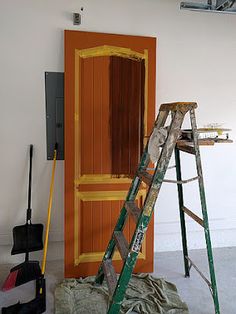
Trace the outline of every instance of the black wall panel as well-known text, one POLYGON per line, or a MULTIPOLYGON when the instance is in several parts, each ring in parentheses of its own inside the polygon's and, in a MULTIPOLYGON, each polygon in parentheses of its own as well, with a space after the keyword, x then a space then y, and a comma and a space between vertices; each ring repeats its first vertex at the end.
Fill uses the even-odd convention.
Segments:
POLYGON ((53 153, 56 141, 58 144, 58 149, 57 160, 64 160, 64 73, 58 72, 45 72, 45 84, 46 106, 46 122, 47 144, 47 160, 53 160, 53 153))

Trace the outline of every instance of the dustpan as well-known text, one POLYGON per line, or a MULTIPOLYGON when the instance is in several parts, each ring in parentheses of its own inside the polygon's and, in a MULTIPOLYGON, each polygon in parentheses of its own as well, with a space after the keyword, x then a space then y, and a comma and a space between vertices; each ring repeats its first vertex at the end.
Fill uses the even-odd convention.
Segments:
POLYGON ((30 145, 30 156, 29 175, 28 198, 28 204, 26 222, 24 225, 16 226, 13 229, 13 247, 11 253, 12 255, 30 252, 41 250, 43 249, 43 239, 42 241, 43 233, 43 224, 32 224, 31 217, 32 210, 31 207, 31 192, 32 170, 33 145, 30 145))
POLYGON ((26 224, 14 227, 13 230, 13 238, 14 242, 13 247, 11 253, 12 255, 16 254, 25 253, 25 261, 11 269, 9 274, 3 285, 2 290, 5 291, 21 285, 30 281, 35 280, 39 278, 41 274, 41 269, 38 261, 33 261, 29 260, 29 252, 36 251, 43 249, 43 224, 32 224, 31 217, 31 192, 32 170, 33 145, 30 145, 30 156, 29 175, 28 198, 28 207, 27 211, 26 224))
POLYGON ((36 295, 34 299, 26 303, 21 303, 19 302, 15 304, 8 307, 3 307, 2 310, 2 314, 40 314, 45 312, 46 310, 46 291, 45 280, 43 277, 36 280, 36 295))
POLYGON ((43 233, 43 225, 41 224, 33 224, 29 223, 24 225, 16 226, 13 229, 13 241, 14 243, 11 252, 12 255, 41 250, 43 249, 42 235, 43 233))

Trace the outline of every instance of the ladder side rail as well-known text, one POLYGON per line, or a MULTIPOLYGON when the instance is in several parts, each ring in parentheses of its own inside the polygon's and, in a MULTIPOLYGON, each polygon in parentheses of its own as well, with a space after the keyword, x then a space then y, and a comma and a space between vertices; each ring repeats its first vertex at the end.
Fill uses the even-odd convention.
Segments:
POLYGON ((200 196, 204 226, 206 244, 207 248, 207 252, 209 264, 209 268, 211 280, 212 288, 212 294, 214 302, 215 309, 215 313, 218 314, 220 313, 218 296, 217 289, 216 279, 215 275, 213 258, 211 242, 209 227, 207 209, 206 202, 206 198, 205 194, 203 177, 201 161, 199 145, 198 144, 198 140, 197 127, 194 108, 190 111, 190 116, 191 124, 193 132, 193 139, 195 150, 195 157, 196 163, 197 173, 199 177, 199 186, 200 196))
MULTIPOLYGON (((124 203, 121 209, 119 217, 112 233, 112 235, 105 252, 101 263, 97 274, 95 280, 95 284, 102 284, 104 278, 103 263, 105 260, 110 259, 112 258, 114 253, 116 244, 115 240, 113 236, 114 232, 118 231, 122 231, 125 225, 125 223, 127 219, 128 213, 125 207, 125 203, 124 203)), ((140 178, 136 174, 133 180, 131 185, 125 202, 128 201, 135 200, 137 194, 141 183, 142 182, 140 178)), ((149 163, 149 156, 147 152, 147 146, 146 144, 145 150, 142 156, 141 164, 144 166, 149 163)))
MULTIPOLYGON (((190 275, 190 270, 188 258, 188 253, 187 236, 185 218, 185 214, 183 210, 182 211, 184 204, 183 190, 183 186, 180 182, 177 186, 178 195, 179 207, 180 220, 181 228, 182 243, 183 253, 184 263, 185 273, 185 277, 189 277, 190 275)), ((181 165, 180 158, 180 152, 176 144, 175 153, 176 173, 176 177, 178 181, 182 181, 181 165)))
POLYGON ((172 120, 167 137, 159 158, 155 172, 153 178, 153 182, 149 189, 143 208, 143 210, 139 218, 136 228, 135 232, 130 243, 130 251, 126 260, 124 264, 115 290, 113 296, 112 302, 109 309, 108 314, 118 313, 125 294, 134 267, 146 232, 153 213, 155 203, 164 178, 171 157, 179 135, 181 130, 181 126, 186 112, 176 111, 173 116, 172 120), (160 164, 160 167, 157 166, 160 164))
MULTIPOLYGON (((114 253, 115 248, 116 244, 115 240, 113 236, 114 232, 118 231, 122 231, 125 225, 127 219, 128 213, 125 207, 125 202, 130 201, 134 201, 138 192, 141 182, 142 182, 138 175, 139 172, 147 167, 150 161, 150 157, 148 153, 148 148, 149 138, 146 144, 145 148, 140 161, 138 169, 135 176, 132 181, 130 188, 125 201, 122 208, 121 207, 120 215, 115 226, 113 231, 112 236, 109 242, 101 263, 97 274, 95 280, 95 284, 102 284, 104 277, 103 266, 103 262, 108 259, 111 259, 114 253)), ((160 128, 164 125, 168 116, 169 111, 160 111, 155 121, 153 129, 155 127, 160 128)))

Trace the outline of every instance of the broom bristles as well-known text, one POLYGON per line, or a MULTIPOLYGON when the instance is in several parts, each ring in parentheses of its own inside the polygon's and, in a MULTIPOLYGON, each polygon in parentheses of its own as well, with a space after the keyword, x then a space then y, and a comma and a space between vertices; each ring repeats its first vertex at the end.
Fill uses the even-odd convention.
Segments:
POLYGON ((2 291, 6 291, 11 289, 15 287, 16 283, 16 281, 18 274, 19 270, 16 270, 12 272, 11 271, 4 283, 2 289, 2 291))

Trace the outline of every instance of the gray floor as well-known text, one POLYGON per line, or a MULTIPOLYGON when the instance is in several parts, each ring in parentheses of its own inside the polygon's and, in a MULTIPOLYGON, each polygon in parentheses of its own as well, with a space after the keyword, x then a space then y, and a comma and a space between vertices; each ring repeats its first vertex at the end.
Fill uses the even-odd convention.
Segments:
MULTIPOLYGON (((193 269, 191 273, 191 278, 184 278, 183 273, 182 252, 167 252, 155 254, 155 268, 154 275, 165 279, 176 284, 181 298, 188 304, 190 314, 209 314, 214 313, 212 299, 208 287, 195 270, 193 269)), ((221 248, 214 251, 215 264, 218 284, 218 288, 221 310, 221 314, 236 314, 236 268, 235 264, 236 258, 236 248, 221 248)), ((47 269, 47 313, 53 313, 54 303, 53 295, 56 284, 62 280, 63 276, 63 261, 56 261, 54 262, 48 262, 47 269)), ((7 306, 15 303, 19 300, 22 302, 32 299, 35 291, 33 283, 29 283, 5 293, 0 292, 0 306, 7 306)), ((205 250, 193 250, 189 254, 194 261, 205 274, 208 274, 208 267, 205 250)), ((11 265, 0 265, 0 286, 8 273, 11 265)))

